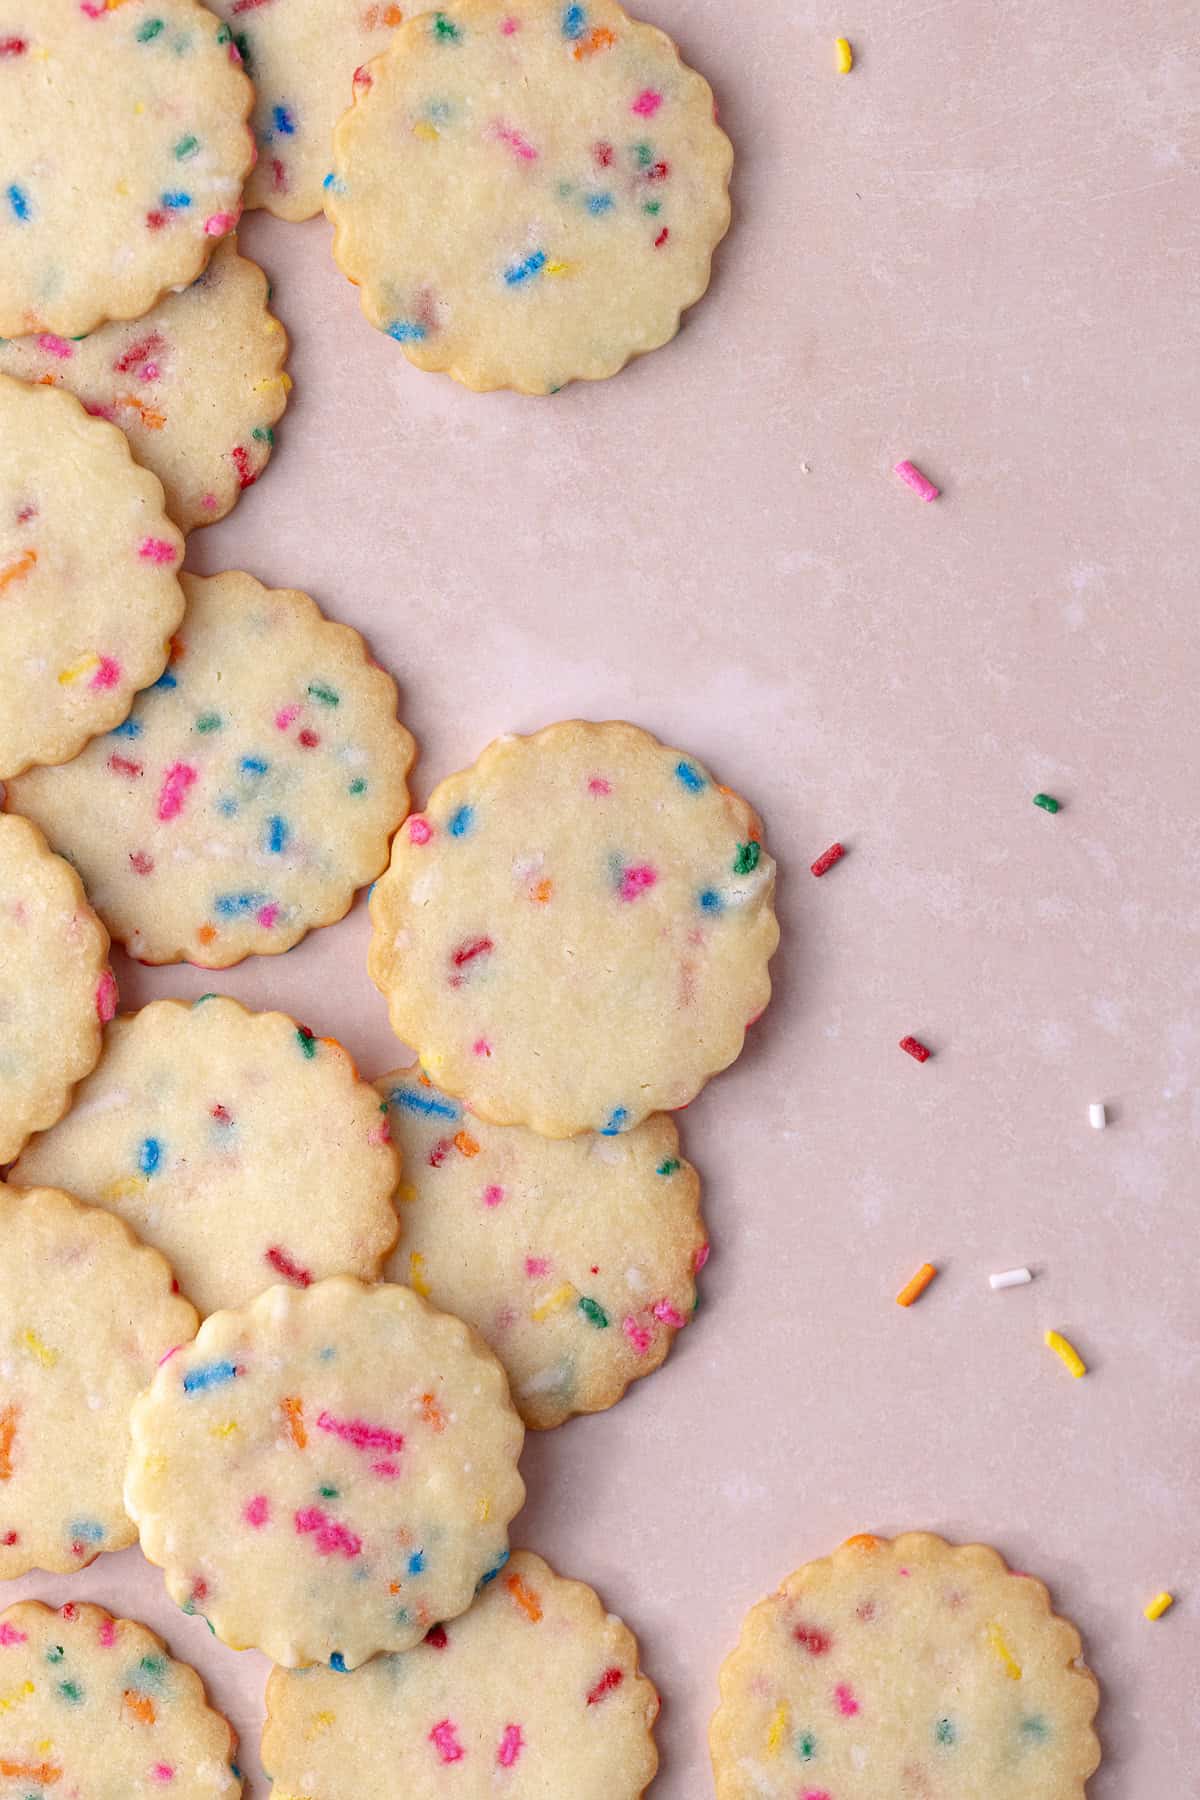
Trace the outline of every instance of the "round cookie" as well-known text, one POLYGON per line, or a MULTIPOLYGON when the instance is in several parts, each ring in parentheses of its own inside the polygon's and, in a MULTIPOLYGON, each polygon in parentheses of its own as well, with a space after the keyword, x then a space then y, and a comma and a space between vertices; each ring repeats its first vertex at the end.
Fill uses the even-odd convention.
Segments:
POLYGON ((102 1027, 114 1015, 118 990, 108 962, 109 936, 88 903, 80 879, 71 866, 51 852, 38 828, 20 816, 0 814, 0 1167, 13 1159, 31 1133, 54 1124, 68 1107, 72 1087, 93 1069, 101 1051, 102 1027))
POLYGON ((467 1115, 462 1106, 414 1069, 394 1072, 378 1081, 405 1176, 398 1193, 402 1238, 385 1271, 477 1328, 506 1368, 516 1406, 528 1428, 550 1429, 576 1413, 597 1412, 617 1403, 630 1382, 657 1369, 696 1307, 695 1275, 708 1256, 698 1174, 680 1155, 678 1132, 670 1119, 659 1113, 619 1139, 587 1134, 556 1142, 521 1127, 497 1127, 467 1115))
POLYGON ((191 1004, 166 999, 112 1021, 99 1066, 80 1088, 68 1116, 28 1145, 11 1173, 16 1182, 58 1185, 119 1215, 170 1259, 183 1289, 202 1312, 242 1303, 282 1279, 301 1287, 343 1270, 374 1280, 398 1230, 391 1201, 399 1166, 373 1087, 360 1079, 346 1051, 279 1012, 251 1013, 232 999, 212 996, 191 1004))
POLYGON ((350 103, 356 79, 366 79, 360 67, 386 47, 390 32, 409 9, 389 0, 271 0, 271 4, 247 7, 244 0, 211 0, 212 9, 230 22, 245 68, 256 84, 257 98, 253 122, 260 158, 246 185, 246 207, 262 207, 287 220, 303 220, 321 211, 331 162, 333 127, 350 103))
POLYGON ((163 673, 171 634, 184 612, 184 595, 176 574, 184 539, 163 510, 163 489, 156 477, 135 465, 124 433, 104 421, 91 419, 73 395, 0 375, 0 693, 0 781, 33 765, 66 762, 90 739, 123 721, 137 692, 163 673))
MULTIPOLYGON (((137 1533, 122 1507, 122 1481, 129 1447, 128 1412, 135 1396, 149 1384, 160 1358, 197 1331, 197 1314, 175 1289, 171 1270, 159 1253, 138 1243, 124 1223, 55 1189, 0 1186, 0 1579, 16 1578, 34 1568, 68 1574, 89 1565, 101 1551, 116 1551, 136 1542, 137 1533)), ((0 1707, 0 1743, 6 1721, 0 1707)))
POLYGON ((167 1791, 174 1800, 236 1800, 243 1783, 233 1761, 238 1739, 228 1722, 208 1706, 202 1680, 191 1667, 172 1659, 163 1641, 142 1624, 114 1617, 97 1605, 70 1602, 55 1611, 33 1600, 16 1603, 0 1614, 0 1692, 9 1704, 0 1708, 0 1797, 9 1800, 53 1800, 53 1796, 86 1796, 88 1800, 158 1800, 167 1791))
POLYGON ((133 1450, 124 1493, 147 1557, 164 1569, 168 1590, 182 1606, 202 1612, 220 1638, 234 1648, 257 1647, 286 1667, 322 1660, 338 1670, 353 1668, 378 1652, 410 1650, 437 1621, 455 1618, 507 1562, 507 1526, 525 1499, 517 1464, 524 1435, 499 1364, 466 1324, 434 1310, 408 1289, 335 1277, 305 1290, 270 1288, 245 1309, 212 1315, 192 1345, 165 1365, 133 1409, 133 1450))
POLYGON ((682 314, 708 287, 712 254, 728 227, 732 147, 716 122, 712 91, 660 30, 631 19, 616 1, 461 0, 407 20, 355 83, 353 106, 337 126, 326 208, 335 227, 334 259, 360 290, 364 313, 421 368, 448 372, 469 387, 546 394, 574 379, 602 379, 675 336, 682 314))
POLYGON ((268 283, 260 267, 238 254, 235 238, 223 241, 203 274, 181 292, 168 294, 143 320, 105 325, 76 342, 47 332, 0 342, 0 372, 32 382, 65 387, 82 401, 89 413, 117 424, 125 431, 137 460, 163 482, 167 511, 184 532, 224 517, 262 473, 274 445, 273 428, 285 409, 291 379, 281 372, 289 346, 284 328, 268 309, 268 283))
POLYGON ((773 907, 774 864, 762 848, 760 823, 743 799, 718 787, 703 766, 630 724, 573 721, 491 744, 474 768, 445 780, 394 840, 390 869, 372 891, 369 973, 387 999, 395 1033, 418 1050, 426 1072, 481 1116, 501 1124, 523 1123, 552 1138, 594 1129, 611 1136, 632 1128, 654 1111, 682 1107, 741 1051, 746 1026, 763 1010, 771 993, 767 965, 779 938, 773 907))
POLYGON ((462 1800, 536 1800, 568 1795, 574 1800, 638 1800, 654 1776, 658 1760, 652 1733, 660 1705, 655 1687, 638 1669, 638 1643, 623 1622, 607 1613, 589 1585, 559 1577, 539 1556, 517 1550, 506 1569, 465 1616, 429 1635, 421 1647, 404 1657, 381 1657, 346 1677, 324 1669, 271 1672, 261 1756, 274 1781, 274 1800, 303 1795, 319 1800, 434 1800, 451 1791, 462 1800))
POLYGON ((358 890, 385 868, 391 836, 409 809, 406 777, 416 754, 411 736, 396 719, 396 683, 370 659, 359 633, 326 619, 306 594, 266 589, 248 574, 231 572, 209 578, 182 576, 188 607, 169 668, 157 686, 140 695, 120 729, 59 771, 34 771, 10 786, 10 802, 40 823, 52 842, 79 867, 94 905, 112 933, 143 963, 190 961, 212 969, 229 967, 249 955, 286 952, 310 930, 343 917, 358 890))
POLYGON ((138 319, 167 291, 193 281, 238 218, 241 189, 256 154, 246 123, 254 97, 226 25, 194 0, 6 0, 0 71, 0 336, 49 331, 72 339, 108 319, 138 319))
POLYGON ((911 1795, 916 1800, 1080 1800, 1101 1756, 1091 1724, 1099 1701, 1096 1680, 1083 1662, 1076 1628, 1054 1614, 1042 1583, 1010 1572, 996 1552, 978 1545, 952 1546, 931 1534, 908 1533, 890 1542, 870 1536, 853 1537, 831 1556, 805 1566, 747 1616, 739 1645, 721 1672, 721 1704, 710 1729, 717 1800, 878 1800, 881 1795, 911 1795))

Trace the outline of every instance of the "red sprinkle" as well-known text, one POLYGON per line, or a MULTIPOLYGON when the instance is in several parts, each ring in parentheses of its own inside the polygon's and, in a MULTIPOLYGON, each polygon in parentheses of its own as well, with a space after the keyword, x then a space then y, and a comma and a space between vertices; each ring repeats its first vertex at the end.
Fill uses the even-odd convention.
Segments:
POLYGON ((153 872, 155 866, 153 858, 143 851, 137 851, 129 854, 129 860, 134 871, 140 875, 145 876, 153 872))
POLYGON ((353 86, 368 89, 373 86, 373 78, 364 64, 354 70, 353 81, 353 86))
POLYGON ((247 452, 243 446, 235 445, 230 453, 239 478, 239 487, 243 490, 254 484, 258 478, 257 472, 252 469, 247 452))
POLYGON ((811 866, 811 872, 814 877, 821 877, 830 870, 845 854, 845 848, 840 842, 836 842, 825 851, 811 866))
POLYGON ((285 166, 279 158, 272 158, 271 163, 273 182, 273 192, 287 192, 287 176, 285 166))
POLYGON ((587 1697, 587 1704, 591 1706, 599 1703, 609 1694, 620 1687, 624 1678, 622 1670, 614 1666, 606 1669, 587 1697))
POLYGON ((654 239, 654 247, 659 248, 669 240, 669 228, 664 227, 658 236, 654 239))
POLYGON ((151 230, 157 232, 167 225, 169 215, 164 211, 156 209, 146 214, 146 226, 151 230))
POLYGON ((0 58, 6 58, 19 56, 25 53, 28 47, 27 41, 19 36, 11 36, 0 40, 0 58))
POLYGON ((900 1040, 899 1047, 920 1063, 927 1061, 932 1054, 931 1050, 914 1037, 910 1035, 900 1040))
POLYGON ((144 772, 144 764, 125 758, 113 752, 108 759, 108 766, 111 771, 131 777, 140 777, 144 772))
POLYGON ((227 1126, 232 1124, 232 1116, 223 1104, 218 1103, 211 1108, 211 1117, 221 1125, 227 1126))
POLYGON ((311 749, 318 746, 320 740, 318 734, 310 729, 305 728, 298 735, 298 741, 302 747, 311 749))
POLYGON ((598 166, 607 167, 612 164, 614 155, 613 146, 606 142, 599 142, 593 146, 593 156, 598 166))
POLYGON ((793 1630, 793 1639, 815 1657, 828 1653, 832 1646, 832 1639, 829 1634, 818 1628, 800 1623, 793 1630))
POLYGON ((159 332, 153 332, 148 337, 138 340, 113 362, 115 372, 126 373, 146 361, 155 353, 164 347, 164 340, 159 332))
POLYGON ((451 954, 454 968, 460 968, 471 962, 480 956, 490 953, 494 948, 493 941, 487 937, 480 937, 464 944, 451 954))
MULTIPOLYGON (((265 1258, 272 1267, 288 1281, 302 1288, 306 1288, 311 1285, 313 1278, 311 1273, 296 1263, 285 1250, 278 1246, 273 1245, 265 1252, 265 1258)), ((224 1112, 225 1108, 216 1108, 213 1115, 215 1117, 224 1112)), ((221 1122, 228 1123, 227 1114, 221 1122)))
POLYGON ((424 1640, 425 1646, 438 1650, 442 1650, 448 1647, 448 1637, 444 1625, 438 1624, 431 1628, 424 1640))

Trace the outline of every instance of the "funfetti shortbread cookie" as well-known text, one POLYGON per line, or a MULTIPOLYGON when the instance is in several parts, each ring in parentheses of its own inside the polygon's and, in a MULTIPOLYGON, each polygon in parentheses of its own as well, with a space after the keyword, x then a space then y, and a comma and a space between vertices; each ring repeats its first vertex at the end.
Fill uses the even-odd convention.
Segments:
POLYGON ((557 1142, 521 1127, 497 1127, 473 1116, 414 1068, 384 1077, 377 1083, 402 1160, 403 1178, 398 1194, 402 1235, 386 1272, 475 1326, 506 1367, 515 1403, 528 1427, 545 1430, 576 1413, 600 1411, 614 1404, 632 1381, 657 1369, 696 1307, 695 1275, 708 1253, 697 1171, 681 1156, 676 1126, 660 1113, 619 1138, 587 1134, 557 1142))
POLYGON ((163 1568, 169 1592, 185 1608, 203 1613, 219 1637, 234 1648, 257 1647, 288 1668, 315 1661, 350 1670, 377 1652, 410 1650, 435 1623, 456 1617, 507 1562, 507 1527, 525 1498, 517 1463, 524 1435, 499 1364, 468 1325, 434 1310, 408 1289, 336 1277, 303 1291, 276 1286, 242 1310, 213 1314, 192 1345, 165 1365, 133 1410, 134 1448, 126 1484, 126 1504, 139 1524, 144 1553, 163 1568))
POLYGON ((243 1783, 234 1763, 237 1737, 229 1723, 208 1706, 202 1681, 192 1668, 173 1659, 162 1640, 140 1623, 114 1617, 97 1605, 70 1602, 54 1611, 37 1601, 23 1601, 0 1613, 0 1693, 8 1703, 0 1711, 0 1795, 5 1800, 53 1800, 56 1796, 114 1800, 236 1800, 243 1783))
POLYGON ((412 737, 396 719, 396 684, 370 658, 358 633, 324 618, 312 600, 297 591, 265 589, 249 575, 231 572, 207 579, 183 575, 188 605, 168 669, 156 686, 139 696, 127 721, 63 770, 35 771, 11 785, 10 803, 41 823, 52 843, 75 862, 109 931, 144 963, 187 961, 222 969, 251 955, 285 952, 311 929, 341 919, 362 887, 386 865, 391 835, 409 810, 406 777, 415 755, 412 737))
POLYGON ((125 434, 109 423, 90 418, 73 395, 0 375, 0 690, 0 780, 34 765, 66 762, 97 734, 108 731, 127 716, 135 693, 163 673, 171 634, 183 614, 184 598, 177 574, 184 540, 163 509, 163 488, 155 476, 134 464, 125 434))
POLYGON ((254 81, 257 94, 253 123, 260 158, 246 186, 246 206, 263 207, 287 220, 302 220, 320 212, 331 167, 333 127, 351 102, 355 83, 367 79, 364 65, 386 47, 391 31, 412 8, 386 0, 278 0, 248 5, 245 0, 212 0, 213 10, 229 21, 245 68, 254 81))
POLYGON ((376 1091, 358 1075, 343 1048, 279 1012, 252 1013, 232 999, 212 996, 193 1004, 161 1000, 112 1022, 98 1068, 77 1091, 72 1109, 56 1127, 31 1141, 11 1173, 16 1182, 56 1184, 118 1214, 170 1259, 184 1291, 203 1312, 241 1303, 281 1279, 303 1288, 324 1276, 345 1271, 374 1280, 398 1230, 391 1202, 399 1167, 376 1091))
POLYGON ((831 1556, 803 1567, 747 1616, 739 1646, 724 1664, 711 1742, 718 1800, 876 1800, 908 1794, 915 1800, 1080 1800, 1101 1756, 1091 1724, 1099 1701, 1096 1680, 1084 1664, 1076 1628, 1053 1614, 1045 1586, 1009 1570, 995 1552, 978 1545, 952 1546, 931 1535, 911 1532, 890 1542, 870 1536, 852 1538, 831 1556))
POLYGON ((54 1124, 68 1107, 72 1086, 91 1071, 101 1051, 102 1029, 117 1009, 117 986, 108 962, 109 936, 88 903, 79 877, 69 864, 51 852, 38 828, 16 814, 0 814, 0 1167, 14 1158, 30 1134, 54 1124))
POLYGON ((638 1668, 638 1644, 626 1625, 605 1611, 593 1588, 558 1576, 539 1556, 517 1550, 503 1573, 465 1616, 429 1634, 423 1645, 404 1657, 379 1657, 349 1676, 318 1668, 271 1672, 261 1757, 274 1783, 273 1800, 304 1794, 315 1800, 437 1800, 450 1792, 464 1800, 549 1800, 638 1800, 654 1776, 658 1761, 652 1733, 659 1708, 657 1690, 638 1668))
POLYGON ((705 293, 714 249, 728 228, 732 145, 716 123, 712 91, 660 30, 630 18, 615 0, 459 0, 405 20, 386 51, 356 78, 353 107, 337 126, 326 206, 335 227, 334 258, 359 289, 365 315, 423 369, 446 371, 473 389, 509 387, 531 394, 554 392, 574 378, 603 378, 676 335, 682 311, 705 293))
MULTIPOLYGON (((195 1334, 196 1312, 174 1289, 172 1270, 157 1252, 138 1243, 123 1222, 58 1190, 0 1185, 0 1579, 14 1578, 35 1568, 70 1573, 91 1563, 101 1551, 120 1550, 138 1537, 122 1506, 122 1484, 129 1448, 128 1412, 135 1395, 147 1386, 162 1355, 195 1334)), ((0 1747, 8 1719, 0 1707, 0 1747)))
POLYGON ((370 973, 388 1002, 395 1033, 418 1050, 427 1073, 481 1116, 502 1124, 523 1123, 552 1138, 592 1129, 609 1136, 631 1129, 653 1111, 681 1107, 740 1053, 746 1028, 769 999, 768 961, 779 939, 773 906, 774 864, 763 848, 760 822, 743 799, 717 786, 703 765, 629 724, 573 722, 493 743, 473 768, 444 781, 395 839, 390 869, 372 891, 370 973))
POLYGON ((168 513, 185 532, 227 515, 243 490, 257 482, 272 451, 275 425, 285 409, 291 379, 282 372, 289 344, 283 326, 269 311, 267 280, 259 266, 239 255, 232 237, 220 246, 204 273, 182 292, 169 294, 142 320, 104 325, 77 342, 46 332, 0 342, 0 371, 30 382, 61 386, 78 396, 90 413, 121 426, 137 460, 162 480, 168 513))
POLYGON ((147 312, 164 292, 193 281, 238 218, 241 190, 256 153, 247 123, 254 91, 242 70, 229 28, 195 0, 13 0, 5 0, 0 45, 0 336, 11 337, 42 331, 75 338, 107 319, 134 319, 147 312))

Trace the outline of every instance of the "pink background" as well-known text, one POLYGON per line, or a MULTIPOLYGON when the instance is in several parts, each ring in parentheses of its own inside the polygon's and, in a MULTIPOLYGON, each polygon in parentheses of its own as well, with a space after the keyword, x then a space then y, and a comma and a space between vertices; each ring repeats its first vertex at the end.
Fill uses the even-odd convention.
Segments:
MULTIPOLYGON (((530 1441, 523 1464, 532 1494, 515 1536, 598 1589, 635 1628, 663 1697, 661 1800, 711 1794, 705 1735, 719 1669, 747 1608, 795 1566, 856 1531, 924 1527, 988 1542, 1050 1583, 1104 1684, 1098 1800, 1177 1800, 1196 1792, 1197 1152, 1200 1147, 1200 834, 1197 830, 1197 21, 1191 0, 856 0, 844 15, 808 0, 656 0, 653 13, 712 80, 737 151, 735 221, 711 290, 676 343, 609 382, 540 401, 475 396, 416 370, 367 324, 328 254, 328 227, 249 218, 241 243, 267 267, 294 344, 295 391, 273 465, 228 521, 191 539, 189 566, 300 586, 363 633, 401 682, 403 716, 421 742, 418 797, 497 735, 572 715, 630 717, 706 760, 762 810, 782 875, 778 995, 741 1062, 686 1113, 685 1146, 702 1171, 714 1244, 699 1316, 666 1366, 611 1412, 530 1441), (1051 1324, 1077 1342, 1092 1371, 1075 1383, 1040 1341, 1051 1324), (923 506, 889 471, 908 455, 945 489, 923 506), (942 1273, 916 1308, 898 1310, 893 1294, 926 1258, 942 1273), (987 1272, 1026 1262, 1033 1286, 992 1295, 987 1272), (836 837, 850 854, 819 884, 807 865, 836 837), (1157 1626, 1141 1610, 1161 1585, 1181 1601, 1157 1626), (937 1050, 922 1068, 895 1047, 911 1031, 937 1050), (833 74, 833 37, 855 41, 855 73, 833 74), (1039 788, 1064 801, 1056 818, 1030 805, 1039 788), (1109 1104, 1109 1130, 1088 1129, 1092 1099, 1109 1104)), ((219 978, 219 988, 340 1037, 370 1075, 402 1060, 366 971, 363 907, 283 959, 260 959, 219 978)), ((200 1669, 241 1732, 250 1795, 265 1794, 256 1754, 263 1661, 227 1651, 166 1601, 159 1576, 130 1551, 70 1582, 31 1577, 2 1596, 90 1597, 148 1620, 200 1669)), ((118 963, 125 1005, 208 990, 207 974, 118 963)))

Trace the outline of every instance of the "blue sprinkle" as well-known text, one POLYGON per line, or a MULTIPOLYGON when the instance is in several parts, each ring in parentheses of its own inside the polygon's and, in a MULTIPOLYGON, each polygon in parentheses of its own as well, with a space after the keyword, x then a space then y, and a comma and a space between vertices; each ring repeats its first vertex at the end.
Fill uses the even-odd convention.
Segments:
POLYGON ((386 328, 386 335, 398 342, 423 342, 427 336, 427 329, 422 323, 400 319, 395 319, 386 328))
POLYGON ((629 1117, 628 1110, 623 1107, 617 1107, 611 1113, 607 1122, 601 1131, 601 1135, 608 1136, 618 1135, 623 1129, 629 1117))
POLYGON ((218 809, 224 817, 234 817, 239 809, 239 803, 233 795, 225 794, 220 797, 217 803, 218 809))
POLYGON ((706 889, 699 896, 699 903, 702 908, 709 911, 722 911, 723 903, 720 893, 713 889, 706 889))
POLYGON ((264 775, 270 766, 267 761, 259 757, 244 756, 239 763, 243 773, 247 775, 264 775))
POLYGON ((171 191, 161 194, 161 205, 169 210, 182 210, 190 207, 192 203, 192 197, 188 193, 181 191, 171 191))
POLYGON ((471 829, 474 819, 474 808, 468 804, 460 807, 449 820, 448 829, 451 835, 455 837, 462 837, 471 829))
POLYGON ((346 185, 334 171, 330 171, 323 179, 323 189, 343 196, 347 191, 346 185))
POLYGON ((336 1348, 332 1346, 325 1346, 318 1352, 318 1359, 325 1364, 336 1359, 337 1353, 336 1348))
POLYGON ((242 1780, 242 1772, 236 1762, 231 1762, 230 1767, 231 1772, 235 1779, 242 1780))
POLYGON ((153 685, 156 689, 175 689, 178 684, 177 679, 168 668, 158 679, 153 685))
POLYGON ((294 135, 296 130, 294 118, 289 108, 284 105, 275 105, 272 115, 275 130, 283 135, 294 135))
POLYGON ((278 854, 283 851, 287 843, 289 834, 287 824, 282 817, 274 815, 267 822, 267 849, 272 853, 278 854))
POLYGON ((481 1578, 477 1586, 477 1591, 494 1581, 509 1560, 510 1553, 506 1548, 500 1555, 496 1562, 481 1578))
POLYGON ((267 903, 265 895, 249 891, 217 895, 214 902, 215 911, 223 917, 234 917, 246 915, 257 910, 267 903))
POLYGON ((594 215, 600 215, 611 209, 615 204, 613 197, 609 192, 598 192, 587 195, 587 210, 594 215))
POLYGON ((582 36, 586 26, 586 11, 581 5, 573 4, 565 8, 562 15, 561 24, 562 35, 569 40, 575 40, 582 36))
POLYGON ((144 728, 139 720, 131 716, 115 728, 108 734, 130 739, 140 737, 144 728))
POLYGON ((93 1520, 87 1519, 78 1519, 71 1521, 69 1528, 70 1535, 72 1540, 94 1543, 99 1543, 104 1540, 105 1530, 103 1525, 93 1520))
POLYGON ((460 1116, 460 1110, 455 1104, 412 1089, 398 1087, 391 1090, 389 1098, 391 1103, 405 1110, 422 1115, 457 1120, 460 1116))
POLYGON ((675 773, 678 779, 689 792, 697 793, 703 790, 707 784, 705 779, 695 767, 682 759, 676 766, 675 773))
POLYGON ((23 222, 29 220, 31 213, 31 205, 27 194, 17 184, 11 184, 7 190, 7 196, 13 213, 16 219, 23 222))
POLYGON ((329 1667, 335 1672, 342 1673, 347 1673, 346 1665, 343 1653, 339 1652, 335 1652, 331 1655, 329 1667))
POLYGON ((534 252, 522 262, 510 266, 504 273, 505 284, 512 286, 521 285, 538 274, 545 264, 547 259, 545 251, 539 250, 534 252))
POLYGON ((138 1163, 141 1174, 148 1176, 155 1174, 160 1166, 162 1155, 162 1144, 157 1138, 149 1137, 142 1142, 139 1152, 138 1163))
POLYGON ((226 1359, 195 1367, 184 1376, 183 1386, 185 1393, 199 1392, 227 1384, 236 1378, 238 1371, 235 1364, 226 1359))
POLYGON ((423 1572, 425 1567, 425 1556, 423 1550, 418 1550, 411 1555, 408 1561, 408 1574, 417 1575, 423 1572))

